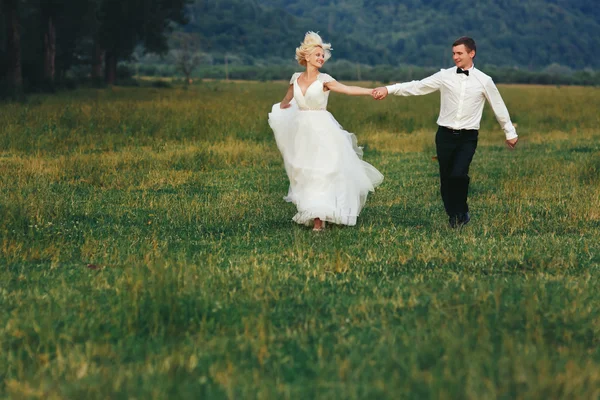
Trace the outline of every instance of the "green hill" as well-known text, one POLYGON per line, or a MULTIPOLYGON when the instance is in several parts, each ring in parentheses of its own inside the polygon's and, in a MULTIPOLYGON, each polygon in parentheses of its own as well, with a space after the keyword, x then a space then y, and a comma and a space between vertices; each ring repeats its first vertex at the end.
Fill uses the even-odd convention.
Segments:
POLYGON ((469 2, 453 2, 437 0, 261 0, 194 0, 188 7, 189 23, 180 30, 199 36, 203 51, 213 55, 216 63, 226 52, 246 64, 259 64, 293 60, 294 50, 307 30, 320 31, 325 40, 333 44, 335 60, 343 59, 368 65, 399 64, 439 67, 451 64, 450 45, 457 36, 466 35, 474 37, 478 44, 477 62, 481 64, 537 70, 556 64, 575 69, 600 68, 600 12, 595 0, 537 0, 529 1, 507 0, 484 0, 469 2))

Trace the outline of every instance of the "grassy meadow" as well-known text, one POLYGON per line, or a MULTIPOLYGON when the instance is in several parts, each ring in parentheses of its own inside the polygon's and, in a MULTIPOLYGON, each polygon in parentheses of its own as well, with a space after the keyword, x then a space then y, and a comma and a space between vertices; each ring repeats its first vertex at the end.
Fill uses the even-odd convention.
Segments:
POLYGON ((204 82, 191 87, 83 89, 53 96, 32 96, 24 103, 0 103, 0 398, 89 399, 165 399, 169 398, 260 399, 364 398, 413 399, 600 399, 600 88, 513 86, 499 87, 521 138, 517 150, 510 151, 490 109, 486 106, 479 145, 471 170, 471 223, 460 231, 449 229, 439 194, 434 142, 439 95, 375 100, 331 94, 330 110, 345 129, 356 133, 367 160, 383 173, 386 181, 371 195, 356 227, 331 226, 317 234, 290 221, 296 208, 282 200, 288 185, 283 164, 267 122, 267 113, 284 95, 287 84, 204 82))

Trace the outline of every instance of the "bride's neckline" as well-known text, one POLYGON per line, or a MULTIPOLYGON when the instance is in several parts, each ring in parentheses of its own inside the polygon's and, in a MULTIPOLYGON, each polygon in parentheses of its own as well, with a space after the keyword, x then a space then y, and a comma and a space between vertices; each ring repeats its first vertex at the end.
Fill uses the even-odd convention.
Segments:
POLYGON ((299 78, 305 73, 303 71, 296 79, 296 81, 295 81, 298 86, 303 97, 305 97, 306 94, 312 85, 318 81, 318 78, 321 73, 319 72, 316 76, 315 80, 309 84, 304 92, 303 93, 302 88, 298 82, 299 78))

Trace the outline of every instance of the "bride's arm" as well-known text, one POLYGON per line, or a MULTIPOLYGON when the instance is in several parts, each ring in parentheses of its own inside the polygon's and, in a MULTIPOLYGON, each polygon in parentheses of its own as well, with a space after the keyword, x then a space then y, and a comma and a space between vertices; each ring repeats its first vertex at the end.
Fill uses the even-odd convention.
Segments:
POLYGON ((347 95, 351 95, 355 96, 360 95, 365 95, 372 96, 372 89, 364 88, 356 86, 348 86, 341 83, 335 80, 331 80, 333 81, 328 82, 324 85, 330 90, 334 92, 342 93, 347 95))
POLYGON ((290 106, 290 102, 293 98, 293 85, 289 85, 288 91, 283 99, 280 104, 280 108, 282 109, 289 108, 290 106))

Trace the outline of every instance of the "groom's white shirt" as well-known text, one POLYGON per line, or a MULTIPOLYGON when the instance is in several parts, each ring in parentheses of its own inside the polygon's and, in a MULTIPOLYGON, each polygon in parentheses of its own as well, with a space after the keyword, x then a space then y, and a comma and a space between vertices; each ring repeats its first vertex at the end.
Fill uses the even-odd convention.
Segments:
POLYGON ((386 86, 388 93, 400 96, 424 95, 439 90, 441 94, 440 114, 437 121, 438 125, 454 129, 479 129, 485 101, 487 99, 499 123, 504 131, 507 140, 518 137, 509 115, 508 111, 496 86, 490 77, 473 66, 469 70, 469 76, 456 73, 457 67, 443 69, 431 76, 419 81, 414 81, 386 86))

